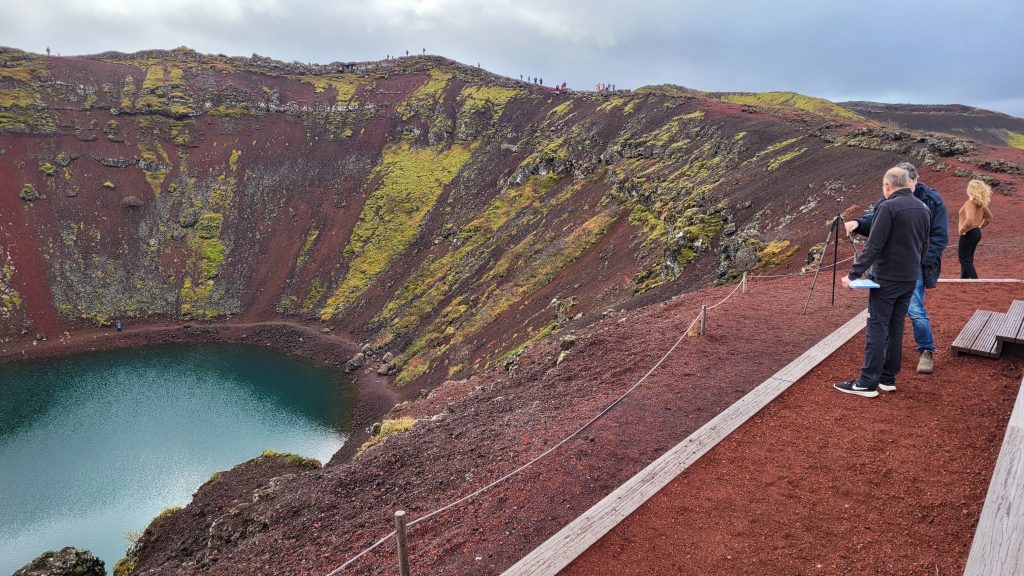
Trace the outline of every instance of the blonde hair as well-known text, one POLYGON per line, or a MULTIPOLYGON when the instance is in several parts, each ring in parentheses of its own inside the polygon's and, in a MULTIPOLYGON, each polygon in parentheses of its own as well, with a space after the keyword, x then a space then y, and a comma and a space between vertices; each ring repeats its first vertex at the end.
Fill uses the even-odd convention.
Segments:
POLYGON ((988 184, 981 180, 976 179, 972 179, 967 186, 967 192, 970 199, 979 207, 987 207, 990 201, 992 192, 991 188, 988 184))

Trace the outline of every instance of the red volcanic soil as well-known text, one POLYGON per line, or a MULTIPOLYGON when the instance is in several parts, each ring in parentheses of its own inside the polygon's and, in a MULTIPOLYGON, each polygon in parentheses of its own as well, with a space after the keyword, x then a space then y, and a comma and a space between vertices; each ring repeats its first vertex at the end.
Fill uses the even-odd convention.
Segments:
POLYGON ((608 574, 607 565, 615 564, 615 574, 962 574, 1009 415, 1021 381, 1024 353, 1019 347, 999 360, 951 355, 947 347, 976 309, 1004 310, 1013 299, 1024 298, 1024 287, 1012 284, 945 284, 930 292, 926 301, 939 347, 934 375, 918 375, 913 370, 916 359, 911 335, 904 340, 907 361, 898 379, 898 391, 872 399, 840 395, 830 384, 855 375, 863 356, 863 333, 849 342, 677 478, 561 573, 576 576, 608 574))
MULTIPOLYGON (((256 464, 225 473, 215 486, 201 488, 191 506, 164 519, 137 569, 150 574, 325 574, 392 530, 392 511, 405 508, 413 521, 509 473, 578 429, 645 374, 691 322, 701 304, 717 303, 735 288, 724 286, 687 294, 664 303, 615 315, 573 333, 578 340, 561 366, 555 366, 558 342, 538 344, 524 353, 512 375, 498 369, 469 380, 442 384, 426 398, 397 406, 389 417, 412 416, 419 420, 409 433, 394 436, 345 465, 343 456, 322 470, 276 478, 255 496, 251 486, 279 474, 256 464), (239 526, 229 538, 211 539, 212 526, 239 526)), ((828 384, 856 374, 862 342, 854 340, 754 421, 779 413, 799 422, 771 424, 743 442, 731 439, 692 469, 734 461, 752 467, 790 456, 802 489, 797 500, 770 503, 758 479, 769 472, 731 471, 687 487, 712 491, 687 501, 715 503, 688 525, 690 542, 704 542, 691 528, 739 509, 741 514, 728 529, 740 535, 759 521, 767 533, 794 540, 802 523, 819 522, 806 530, 824 543, 838 517, 827 516, 828 504, 814 504, 824 487, 855 483, 858 474, 888 474, 897 501, 883 519, 914 518, 920 508, 930 515, 894 535, 894 555, 916 546, 909 558, 917 563, 932 549, 913 540, 929 522, 947 531, 946 515, 956 516, 959 528, 947 530, 961 551, 969 544, 1008 411, 1012 378, 994 377, 988 360, 952 359, 946 350, 962 324, 976 306, 1006 307, 1011 296, 1024 297, 1020 285, 942 286, 928 294, 940 347, 939 372, 929 380, 903 373, 900 392, 870 405, 866 399, 840 397, 828 384), (866 441, 844 441, 845 428, 860 424, 868 406, 882 411, 879 428, 858 428, 858 435, 890 430, 894 445, 881 461, 866 441), (966 379, 992 376, 974 387, 943 384, 943 397, 922 387, 960 364, 968 366, 966 379), (790 507, 788 524, 770 524, 763 511, 785 518, 770 506, 790 507), (905 453, 892 452, 910 440, 921 443, 905 453), (760 441, 782 432, 794 435, 771 443, 760 441), (970 459, 965 477, 953 464, 970 459), (750 497, 758 507, 741 515, 750 497), (935 413, 917 408, 933 405, 943 407, 935 413), (942 499, 956 493, 955 507, 942 499), (806 460, 821 451, 830 458, 806 460)), ((708 336, 687 339, 639 388, 594 425, 529 469, 474 499, 412 527, 410 535, 414 572, 425 574, 498 574, 865 306, 864 293, 839 289, 835 308, 829 307, 830 274, 821 278, 807 316, 799 315, 811 276, 752 282, 750 293, 735 295, 710 313, 708 336)), ((312 327, 268 323, 245 325, 127 328, 137 344, 169 338, 219 338, 267 344, 328 360, 353 344, 312 327)), ((999 196, 993 201, 997 222, 987 229, 977 262, 982 276, 1024 277, 1022 250, 1011 223, 1021 211, 1019 199, 999 196)), ((109 331, 77 332, 69 339, 9 350, 7 354, 107 347, 119 337, 109 331)), ((394 547, 389 543, 364 557, 344 574, 389 574, 394 572, 394 547)), ((863 514, 881 489, 851 495, 851 508, 863 514)), ((876 518, 848 513, 846 521, 859 528, 876 518)), ((945 277, 959 275, 955 257, 947 252, 945 277)), ((835 561, 861 561, 855 548, 846 548, 835 561)), ((709 546, 692 554, 706 554, 710 571, 718 563, 709 546)), ((885 542, 875 539, 870 553, 881 555, 885 542)), ((790 550, 778 542, 767 541, 765 550, 790 550)))
MULTIPOLYGON (((753 283, 751 292, 737 295, 710 313, 710 334, 686 340, 651 377, 604 418, 517 477, 411 529, 413 566, 422 574, 498 574, 597 501, 863 307, 863 292, 839 290, 835 309, 828 307, 829 283, 819 284, 807 316, 798 314, 811 279, 807 276, 753 283)), ((791 435, 777 442, 760 430, 704 459, 712 466, 736 459, 738 467, 699 482, 679 481, 684 495, 705 488, 708 494, 684 499, 691 506, 714 502, 682 523, 686 534, 666 541, 659 532, 644 532, 643 541, 681 548, 676 539, 701 547, 704 540, 694 526, 713 526, 714 518, 744 507, 750 498, 760 506, 728 527, 742 537, 746 522, 763 522, 780 537, 792 538, 796 528, 779 529, 762 516, 774 506, 792 507, 790 514, 804 522, 827 509, 801 507, 799 499, 768 503, 748 463, 730 455, 741 448, 767 465, 788 454, 809 460, 791 467, 803 485, 802 502, 812 503, 825 485, 841 485, 856 472, 885 475, 909 525, 922 520, 908 511, 920 508, 938 519, 945 498, 954 493, 960 527, 946 539, 968 547, 1020 372, 985 360, 951 358, 946 349, 972 310, 960 303, 965 298, 981 306, 1006 307, 1011 296, 1024 297, 1020 285, 968 286, 944 284, 931 295, 940 347, 939 372, 931 381, 902 373, 903 390, 878 402, 887 409, 877 420, 894 441, 903 421, 920 445, 874 465, 861 431, 847 442, 839 426, 856 426, 866 406, 831 391, 831 381, 855 376, 861 359, 863 340, 855 339, 790 393, 805 410, 774 408, 766 413, 796 414, 797 422, 770 425, 791 435), (961 366, 971 375, 948 401, 935 390, 922 397, 922 385, 944 378, 945 371, 961 366), (943 405, 941 413, 913 410, 924 402, 943 405), (938 473, 949 474, 950 492, 933 480, 938 473), (825 444, 801 448, 805 432, 808 440, 825 444), (728 483, 732 476, 744 479, 742 486, 728 483), (829 459, 815 457, 828 447, 829 459), (830 417, 823 406, 843 414, 830 417), (988 383, 973 387, 971 377, 988 383)), ((515 387, 486 379, 443 387, 426 399, 394 412, 421 417, 441 413, 449 402, 452 420, 462 415, 466 424, 418 436, 395 437, 385 474, 399 473, 393 487, 416 483, 404 489, 381 489, 374 521, 358 530, 353 541, 365 546, 390 531, 390 511, 404 507, 413 520, 503 475, 570 434, 641 377, 687 326, 700 302, 713 303, 728 293, 725 286, 610 319, 578 333, 580 340, 566 364, 553 368, 553 346, 532 350, 515 387), (418 485, 436 483, 443 497, 420 501, 418 485), (459 401, 468 389, 476 401, 471 407, 459 401), (586 382, 568 394, 566 382, 586 382), (443 458, 443 464, 426 462, 433 454, 443 458), (402 474, 405 467, 417 469, 415 476, 402 474)), ((652 554, 678 559, 653 571, 673 573, 689 561, 659 547, 630 556, 637 573, 652 574, 652 554)), ((393 570, 393 545, 374 552, 351 574, 385 574, 393 570)), ((613 548, 603 548, 580 574, 608 574, 609 561, 618 561, 613 548)), ((1024 269, 1017 257, 985 259, 985 265, 1021 276, 1024 269)), ((360 548, 351 546, 349 554, 330 553, 336 567, 360 548)), ((916 546, 920 555, 931 552, 915 542, 899 541, 901 546, 916 546)), ((849 514, 846 521, 857 527, 861 517, 849 514)), ((713 568, 718 560, 711 556, 703 567, 713 568)), ((830 517, 811 528, 840 521, 830 517)), ((767 551, 781 541, 765 541, 767 551)), ((843 552, 857 561, 854 548, 843 552)))
MULTIPOLYGON (((499 370, 468 381, 443 384, 426 399, 398 406, 389 417, 412 416, 419 420, 411 432, 389 437, 384 445, 364 453, 349 465, 328 466, 322 470, 274 480, 275 494, 255 502, 245 490, 212 504, 192 506, 166 519, 156 540, 138 567, 146 573, 169 574, 182 570, 183 551, 191 558, 210 544, 204 535, 226 515, 257 518, 267 526, 255 534, 201 553, 203 574, 325 574, 391 530, 393 510, 405 509, 412 521, 493 481, 540 454, 592 418, 642 376, 690 324, 701 302, 712 304, 729 294, 735 286, 725 286, 686 295, 661 305, 615 315, 575 333, 577 341, 564 362, 556 367, 557 341, 538 345, 526 351, 512 377, 499 370)), ((590 506, 861 309, 864 300, 849 291, 839 293, 835 309, 829 306, 827 290, 817 290, 809 315, 799 316, 809 277, 772 283, 735 296, 710 313, 710 334, 688 339, 634 392, 604 418, 531 468, 479 497, 412 527, 410 534, 414 571, 424 574, 498 574, 590 506)), ((390 544, 365 556, 349 574, 392 574, 394 553, 390 544)), ((194 503, 207 502, 201 489, 194 503)))

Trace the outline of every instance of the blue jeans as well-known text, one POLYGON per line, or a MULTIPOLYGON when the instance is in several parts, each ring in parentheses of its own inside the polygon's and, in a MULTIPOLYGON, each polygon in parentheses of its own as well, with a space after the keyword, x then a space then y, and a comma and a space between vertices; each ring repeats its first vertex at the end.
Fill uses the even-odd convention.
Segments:
POLYGON ((935 352, 935 345, 929 319, 926 311, 924 307, 925 289, 923 278, 923 273, 919 273, 915 289, 909 305, 908 315, 911 320, 914 336, 914 340, 917 346, 918 353, 925 351, 935 352))

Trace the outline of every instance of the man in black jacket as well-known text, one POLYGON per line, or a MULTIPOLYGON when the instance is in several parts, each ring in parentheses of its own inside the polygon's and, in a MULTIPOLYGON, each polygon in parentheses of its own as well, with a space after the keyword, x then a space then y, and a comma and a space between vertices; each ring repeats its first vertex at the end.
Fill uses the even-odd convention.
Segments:
POLYGON ((901 367, 904 323, 911 299, 919 276, 929 234, 931 217, 928 208, 912 194, 908 172, 895 166, 887 171, 883 180, 883 194, 886 200, 880 203, 875 212, 867 245, 842 282, 847 287, 873 266, 872 279, 879 283, 881 287, 871 289, 868 305, 869 315, 866 331, 865 359, 858 379, 836 383, 834 387, 841 392, 875 398, 879 391, 896 391, 895 378, 901 367))
MULTIPOLYGON (((905 161, 896 166, 907 170, 910 180, 909 185, 915 196, 929 208, 931 219, 928 243, 922 262, 922 267, 908 311, 919 356, 917 373, 932 374, 934 367, 935 343, 928 316, 924 306, 925 290, 936 287, 941 270, 941 259, 948 242, 948 220, 946 208, 939 193, 925 184, 919 181, 917 171, 914 165, 905 161)), ((882 198, 860 218, 846 222, 845 227, 848 235, 854 233, 869 236, 875 210, 886 199, 882 198)))

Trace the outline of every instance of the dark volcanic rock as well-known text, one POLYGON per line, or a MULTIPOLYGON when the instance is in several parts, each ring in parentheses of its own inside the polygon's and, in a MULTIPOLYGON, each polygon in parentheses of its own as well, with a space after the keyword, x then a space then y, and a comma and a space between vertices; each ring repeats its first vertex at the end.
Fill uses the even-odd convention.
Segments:
POLYGON ((980 163, 979 167, 988 171, 1012 174, 1020 174, 1021 170, 1017 164, 999 159, 990 159, 980 163))
POLYGON ((94 556, 91 552, 71 547, 66 547, 57 552, 49 551, 42 554, 26 565, 14 572, 13 576, 105 576, 106 572, 104 562, 94 556))
POLYGON ((357 370, 362 367, 365 363, 365 353, 359 352, 352 357, 347 363, 345 369, 347 372, 351 372, 357 370))
POLYGON ((119 168, 123 168, 134 165, 138 162, 134 159, 120 158, 103 158, 99 159, 99 163, 104 166, 119 168))

